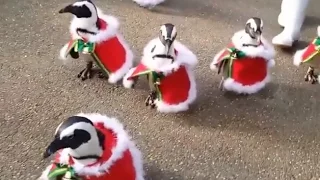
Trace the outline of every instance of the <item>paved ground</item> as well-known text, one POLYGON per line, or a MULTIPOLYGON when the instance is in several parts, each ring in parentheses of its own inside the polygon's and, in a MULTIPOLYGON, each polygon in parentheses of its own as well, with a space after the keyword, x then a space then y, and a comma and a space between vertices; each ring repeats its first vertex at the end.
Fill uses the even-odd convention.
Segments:
MULTIPOLYGON (((292 65, 291 52, 278 50, 274 72, 274 81, 260 94, 248 97, 239 97, 228 94, 224 95, 216 88, 220 78, 209 71, 209 64, 214 54, 228 42, 232 33, 242 28, 246 20, 251 16, 259 16, 265 20, 265 34, 269 39, 281 30, 276 21, 281 3, 275 0, 262 1, 250 0, 243 1, 237 0, 172 0, 152 12, 138 7, 129 0, 97 0, 97 4, 107 12, 118 16, 122 22, 122 30, 138 57, 146 42, 157 35, 158 29, 162 23, 171 22, 177 25, 179 39, 190 47, 199 57, 199 65, 196 72, 199 89, 199 98, 190 112, 174 115, 163 115, 147 109, 143 102, 148 92, 146 82, 141 82, 135 91, 108 85, 106 81, 99 79, 82 82, 75 77, 84 65, 75 61, 64 66, 58 59, 58 52, 68 37, 67 28, 70 16, 57 14, 58 10, 69 2, 54 0, 13 0, 7 1, 1 0, 0 5, 0 32, 1 38, 0 47, 0 116, 1 129, 0 136, 0 179, 35 179, 50 160, 42 161, 40 156, 52 137, 56 126, 67 117, 79 112, 100 112, 115 116, 123 121, 143 152, 148 179, 207 180, 223 179, 252 180, 262 179, 267 180, 275 179, 288 180, 295 179, 308 180, 320 178, 319 149, 320 128, 319 113, 319 94, 320 86, 304 83, 303 76, 306 68, 297 69, 292 65)), ((309 41, 315 36, 316 26, 320 23, 319 2, 312 1, 303 33, 303 41, 309 41)), ((301 42, 298 47, 304 47, 305 43, 301 42)))

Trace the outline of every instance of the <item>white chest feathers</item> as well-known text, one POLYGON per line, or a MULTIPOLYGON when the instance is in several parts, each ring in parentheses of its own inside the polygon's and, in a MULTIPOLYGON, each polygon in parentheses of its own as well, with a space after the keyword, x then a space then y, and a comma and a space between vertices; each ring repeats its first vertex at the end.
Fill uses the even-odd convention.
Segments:
MULTIPOLYGON (((164 68, 172 65, 173 60, 170 58, 160 57, 156 57, 156 55, 166 55, 166 50, 164 45, 160 42, 161 43, 157 43, 150 45, 150 49, 149 47, 146 53, 145 51, 144 57, 143 59, 145 60, 144 63, 148 68, 155 70, 163 69, 164 68)), ((171 57, 175 58, 174 45, 172 45, 169 51, 168 55, 173 56, 171 57)))

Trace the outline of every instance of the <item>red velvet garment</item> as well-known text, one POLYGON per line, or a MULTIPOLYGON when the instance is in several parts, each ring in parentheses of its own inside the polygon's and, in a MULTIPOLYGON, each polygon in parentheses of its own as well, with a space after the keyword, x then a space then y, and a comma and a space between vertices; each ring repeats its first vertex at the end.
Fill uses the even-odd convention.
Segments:
MULTIPOLYGON (((131 153, 128 148, 127 150, 123 152, 122 158, 119 159, 113 163, 109 169, 106 169, 105 173, 101 175, 97 176, 93 175, 88 176, 84 174, 81 174, 81 172, 75 172, 80 174, 82 175, 80 177, 84 180, 135 180, 136 174, 131 153)), ((103 123, 97 123, 93 125, 104 134, 106 138, 105 139, 104 145, 105 149, 101 158, 96 162, 90 165, 86 166, 87 167, 99 165, 106 163, 109 159, 112 154, 112 150, 117 144, 117 139, 116 135, 112 130, 108 129, 105 128, 103 123)), ((56 154, 55 158, 55 162, 60 162, 60 152, 56 154)), ((73 159, 70 156, 69 161, 69 165, 74 165, 73 159)), ((53 169, 54 165, 52 168, 53 169)))

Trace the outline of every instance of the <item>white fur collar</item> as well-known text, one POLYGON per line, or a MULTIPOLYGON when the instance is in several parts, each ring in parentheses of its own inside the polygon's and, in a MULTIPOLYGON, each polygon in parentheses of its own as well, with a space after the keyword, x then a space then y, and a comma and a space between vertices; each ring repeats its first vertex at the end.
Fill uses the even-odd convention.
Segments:
MULTIPOLYGON (((106 29, 102 30, 101 30, 95 35, 88 35, 88 41, 98 43, 107 40, 112 37, 116 36, 117 33, 119 29, 120 24, 117 18, 113 17, 115 16, 105 15, 98 7, 97 9, 98 13, 98 17, 103 20, 107 23, 107 25, 106 29)), ((74 18, 71 22, 70 28, 70 32, 73 38, 73 39, 77 39, 81 38, 76 32, 76 30, 78 26, 78 22, 74 18)))
MULTIPOLYGON (((117 139, 117 145, 112 150, 112 154, 108 161, 103 164, 98 164, 94 166, 86 167, 81 164, 74 162, 76 163, 72 166, 79 175, 101 175, 108 171, 113 164, 119 159, 120 159, 125 151, 129 149, 131 153, 133 160, 133 165, 136 171, 136 180, 143 180, 144 173, 143 170, 143 164, 141 152, 138 150, 128 134, 125 131, 122 124, 115 118, 110 118, 106 116, 97 113, 87 114, 81 113, 76 115, 84 117, 90 119, 94 123, 104 123, 104 125, 107 129, 111 129, 116 135, 117 139)), ((60 159, 59 159, 61 163, 68 163, 69 155, 69 149, 64 149, 60 154, 60 159)))
POLYGON ((274 59, 275 53, 274 47, 262 36, 261 37, 262 45, 261 45, 257 47, 246 47, 242 46, 242 42, 240 38, 246 32, 243 30, 236 32, 232 38, 232 42, 235 47, 236 48, 244 52, 247 56, 256 57, 258 56, 261 57, 265 58, 267 60, 274 59))
POLYGON ((156 43, 157 45, 158 38, 151 40, 145 47, 143 52, 143 56, 141 62, 146 66, 151 69, 161 71, 165 73, 165 75, 167 71, 173 71, 171 70, 176 69, 181 65, 185 65, 191 67, 189 68, 193 68, 197 65, 198 61, 196 55, 189 49, 184 45, 178 41, 176 40, 175 40, 173 45, 175 50, 177 51, 177 55, 175 58, 174 63, 169 63, 171 64, 164 66, 166 67, 158 67, 156 63, 155 65, 153 58, 152 60, 153 53, 152 55, 151 50, 153 48, 156 43))

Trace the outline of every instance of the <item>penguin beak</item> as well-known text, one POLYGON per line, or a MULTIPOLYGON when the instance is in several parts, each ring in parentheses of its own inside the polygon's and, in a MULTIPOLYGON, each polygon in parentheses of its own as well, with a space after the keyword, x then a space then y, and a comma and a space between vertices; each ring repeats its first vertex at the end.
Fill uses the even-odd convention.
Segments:
POLYGON ((74 6, 71 4, 69 5, 64 8, 60 10, 59 11, 60 15, 62 13, 70 13, 75 14, 74 10, 75 10, 74 6))
POLYGON ((55 138, 47 148, 43 155, 44 160, 46 158, 47 158, 56 152, 61 149, 69 147, 68 146, 68 145, 65 141, 58 139, 60 138, 55 138))
POLYGON ((169 55, 170 48, 172 44, 173 41, 169 39, 168 38, 165 42, 165 49, 166 55, 169 55))

